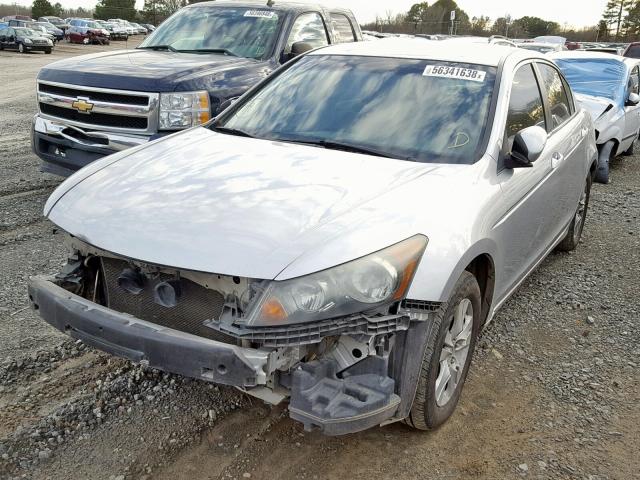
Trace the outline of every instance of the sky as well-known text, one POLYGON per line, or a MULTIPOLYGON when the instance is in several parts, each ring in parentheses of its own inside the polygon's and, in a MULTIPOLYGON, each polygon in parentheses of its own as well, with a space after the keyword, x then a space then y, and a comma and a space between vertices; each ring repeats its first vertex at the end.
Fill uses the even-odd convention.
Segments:
MULTIPOLYGON (((563 25, 578 27, 596 25, 608 0, 456 0, 459 7, 466 11, 470 17, 484 15, 494 19, 509 14, 515 19, 526 15, 539 17, 556 22, 563 25)), ((395 13, 407 12, 411 5, 420 0, 311 0, 310 3, 321 3, 331 6, 340 6, 349 8, 354 12, 360 23, 366 23, 374 20, 377 15, 384 18, 386 10, 390 10, 395 13)), ((96 0, 55 0, 67 7, 94 7, 96 0)), ((0 3, 15 3, 26 6, 30 6, 33 0, 0 0, 0 3)), ((137 0, 137 8, 142 8, 145 0, 137 0)))

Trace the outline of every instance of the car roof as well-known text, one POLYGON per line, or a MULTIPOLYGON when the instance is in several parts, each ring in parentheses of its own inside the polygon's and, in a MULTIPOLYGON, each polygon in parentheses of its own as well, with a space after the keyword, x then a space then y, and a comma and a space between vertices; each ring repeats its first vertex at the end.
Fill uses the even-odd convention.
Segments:
POLYGON ((547 56, 534 51, 498 45, 475 43, 471 46, 468 42, 462 42, 448 39, 437 41, 431 41, 420 38, 392 38, 373 42, 356 42, 339 44, 315 50, 309 55, 340 55, 403 58, 408 58, 445 61, 483 65, 496 67, 508 57, 512 57, 516 60, 535 58, 543 60, 548 60, 547 56))
POLYGON ((201 6, 231 6, 243 8, 244 7, 253 8, 268 9, 284 11, 310 11, 310 10, 342 12, 350 12, 350 10, 338 7, 330 7, 315 3, 307 3, 291 1, 276 1, 269 5, 267 1, 247 0, 240 1, 232 0, 217 0, 213 1, 198 2, 188 5, 187 8, 193 8, 201 6))

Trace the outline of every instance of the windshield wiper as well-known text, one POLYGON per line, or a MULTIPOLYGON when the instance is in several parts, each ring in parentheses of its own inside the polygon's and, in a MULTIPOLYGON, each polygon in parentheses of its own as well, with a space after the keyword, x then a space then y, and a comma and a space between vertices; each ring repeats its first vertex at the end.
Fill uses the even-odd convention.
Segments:
POLYGON ((220 126, 212 126, 213 130, 220 133, 239 136, 244 137, 250 138, 254 138, 254 136, 242 130, 220 126))
POLYGON ((231 56, 238 57, 239 55, 228 49, 222 48, 200 48, 198 49, 185 49, 177 50, 178 52, 187 53, 220 53, 231 56))
POLYGON ((136 47, 140 49, 163 50, 175 52, 179 51, 170 45, 154 45, 152 46, 136 47))
POLYGON ((302 141, 294 140, 284 140, 307 145, 318 146, 327 149, 345 151, 349 152, 366 154, 380 157, 397 159, 408 160, 414 160, 411 158, 402 157, 369 147, 365 147, 348 143, 325 140, 300 140, 302 141))

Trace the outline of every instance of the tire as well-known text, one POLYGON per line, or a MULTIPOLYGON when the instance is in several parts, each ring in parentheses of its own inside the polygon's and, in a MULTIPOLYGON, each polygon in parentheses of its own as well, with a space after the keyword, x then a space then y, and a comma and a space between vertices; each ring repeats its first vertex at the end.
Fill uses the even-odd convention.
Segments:
POLYGON ((46 51, 45 49, 45 54, 51 54, 52 52, 52 50, 51 49, 47 49, 46 51))
POLYGON ((609 166, 612 155, 613 150, 615 146, 615 141, 609 141, 602 146, 599 153, 598 163, 594 179, 595 182, 605 184, 609 184, 609 166))
POLYGON ((25 55, 26 51, 22 43, 21 42, 18 46, 18 52, 25 55))
POLYGON ((568 252, 576 249, 579 243, 586 220, 588 209, 592 182, 591 175, 589 175, 586 180, 584 189, 581 195, 577 209, 566 236, 564 238, 558 245, 556 249, 560 251, 568 252))
POLYGON ((465 271, 458 281, 448 301, 438 311, 428 338, 417 387, 416 394, 410 414, 404 422, 414 428, 421 430, 431 430, 439 427, 452 415, 459 400, 471 361, 477 338, 481 325, 481 292, 475 277, 470 273, 465 271), (462 338, 457 334, 451 339, 452 332, 461 328, 455 324, 457 319, 463 321, 460 336, 466 334, 466 355, 462 359, 463 349, 445 348, 445 340, 456 345, 462 342, 462 338), (452 384, 452 377, 446 382, 446 372, 451 372, 452 365, 457 375, 456 383, 452 384), (456 362, 452 362, 451 358, 457 358, 456 362))

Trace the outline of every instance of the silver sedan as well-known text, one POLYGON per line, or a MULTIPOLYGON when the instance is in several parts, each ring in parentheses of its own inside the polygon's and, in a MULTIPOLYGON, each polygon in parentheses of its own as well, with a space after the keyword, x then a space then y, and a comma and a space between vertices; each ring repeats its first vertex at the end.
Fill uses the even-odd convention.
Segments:
POLYGON ((32 278, 29 293, 33 305, 48 323, 96 348, 170 372, 230 385, 274 404, 289 399, 290 416, 334 436, 400 420, 418 429, 435 429, 453 413, 461 394, 478 334, 530 273, 554 249, 568 251, 577 247, 584 226, 597 154, 593 124, 589 114, 577 107, 572 93, 559 69, 540 53, 506 47, 404 39, 330 46, 293 59, 210 123, 95 162, 66 180, 49 199, 44 213, 68 235, 69 261, 57 276, 32 278))

